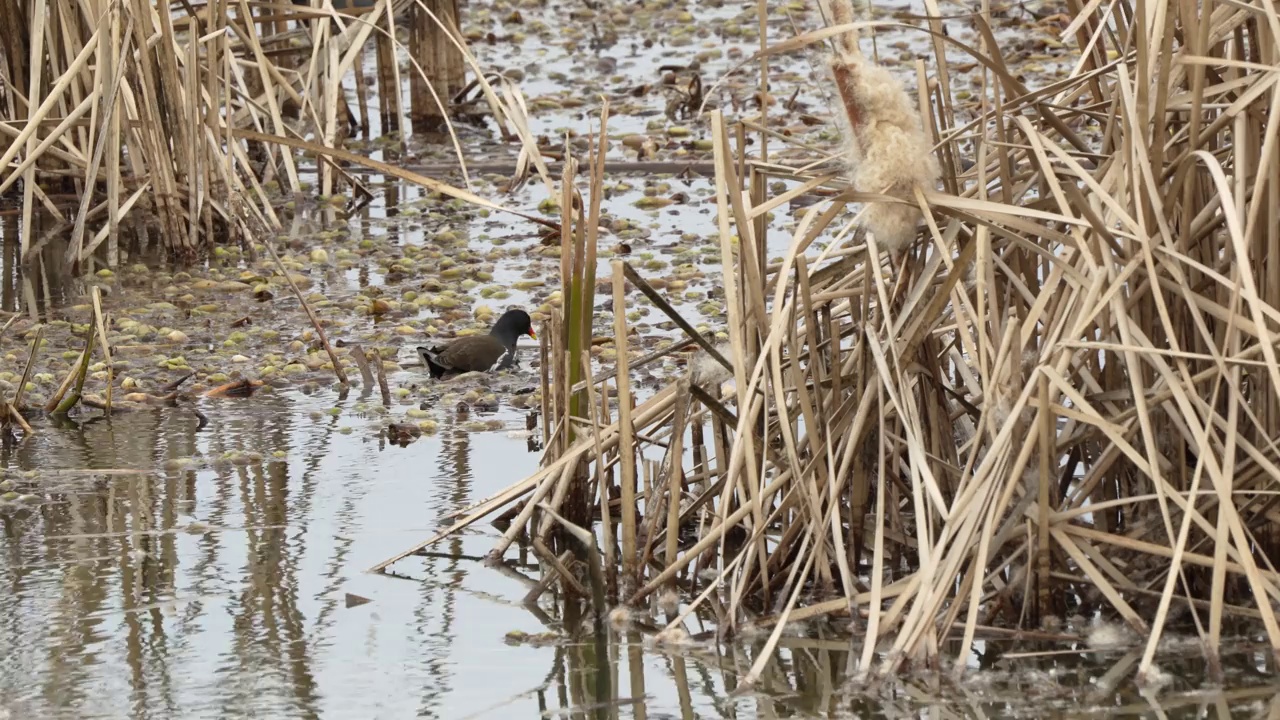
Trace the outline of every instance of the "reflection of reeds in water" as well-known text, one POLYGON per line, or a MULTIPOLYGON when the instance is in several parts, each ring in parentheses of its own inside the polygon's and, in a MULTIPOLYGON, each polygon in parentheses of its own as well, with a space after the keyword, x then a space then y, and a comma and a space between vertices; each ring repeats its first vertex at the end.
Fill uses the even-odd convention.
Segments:
MULTIPOLYGON (((1159 19, 1123 0, 1076 16, 1066 29, 1083 58, 1071 75, 1043 88, 1029 88, 1005 61, 986 15, 973 16, 980 47, 960 43, 929 22, 936 54, 915 104, 937 158, 902 157, 924 170, 876 187, 851 186, 838 176, 789 176, 780 168, 755 168, 805 185, 837 184, 843 193, 805 209, 782 261, 764 266, 753 220, 783 201, 744 193, 743 150, 720 112, 711 113, 733 384, 725 387, 679 378, 630 409, 625 379, 595 384, 595 398, 617 398, 620 420, 559 403, 554 422, 589 430, 555 451, 536 474, 458 514, 455 530, 521 501, 523 527, 542 503, 558 509, 580 469, 611 486, 628 472, 622 457, 664 457, 637 494, 601 488, 589 498, 602 519, 621 516, 622 536, 606 522, 599 537, 622 570, 617 601, 636 605, 673 583, 697 606, 715 603, 727 631, 753 624, 768 628, 822 616, 856 614, 858 669, 886 675, 904 666, 938 668, 948 638, 959 637, 961 657, 980 633, 1045 625, 1068 614, 1115 616, 1148 639, 1137 675, 1151 678, 1161 632, 1177 623, 1202 634, 1210 674, 1220 679, 1219 652, 1231 628, 1251 628, 1280 652, 1275 556, 1280 530, 1270 497, 1280 472, 1280 371, 1275 328, 1280 320, 1280 244, 1274 201, 1280 180, 1273 67, 1278 49, 1274 11, 1267 2, 1163 6, 1159 19), (953 101, 944 48, 973 55, 986 91, 972 108, 953 101), (923 220, 904 240, 876 214, 896 206, 923 220), (690 468, 692 431, 712 444, 690 468), (840 225, 846 206, 870 202, 855 224, 840 225), (928 185, 934 161, 942 172, 942 190, 928 185), (973 169, 962 170, 961 151, 971 143, 973 169)), ((851 88, 842 104, 858 143, 889 108, 900 122, 901 97, 877 104, 864 98, 893 88, 851 88)), ((765 55, 801 49, 877 23, 846 24, 779 43, 765 55)), ((552 392, 566 396, 573 362, 556 350, 552 392)), ((500 558, 523 531, 513 526, 492 553, 500 558)), ((763 677, 765 651, 742 679, 748 685, 763 677)))
POLYGON ((29 646, 33 636, 39 648, 14 665, 6 681, 38 670, 44 708, 96 705, 115 710, 115 700, 98 697, 104 678, 130 684, 132 700, 157 708, 192 707, 190 697, 176 696, 191 680, 181 676, 192 659, 192 643, 210 642, 204 631, 230 623, 220 655, 203 659, 217 669, 201 701, 223 702, 225 715, 263 708, 262 688, 274 688, 268 703, 280 703, 312 714, 317 698, 308 633, 334 622, 326 612, 304 629, 300 574, 322 453, 308 458, 291 482, 287 463, 222 459, 225 453, 290 448, 293 430, 283 419, 291 406, 267 408, 226 419, 218 433, 203 431, 187 411, 155 409, 78 422, 64 419, 56 432, 42 427, 47 441, 0 446, 0 468, 42 468, 37 491, 48 499, 27 513, 4 514, 14 553, 5 555, 6 577, 13 579, 1 639, 8 647, 29 646), (199 454, 213 461, 214 469, 196 472, 186 460, 199 454), (101 664, 123 664, 106 677, 101 664), (192 515, 209 521, 187 526, 192 515))
MULTIPOLYGON (((557 649, 546 683, 534 691, 543 714, 585 718, 648 717, 918 717, 924 705, 944 717, 1041 717, 1056 703, 1104 714, 1138 715, 1170 713, 1215 705, 1223 717, 1244 714, 1266 702, 1274 708, 1280 700, 1265 674, 1250 666, 1250 652, 1231 652, 1225 659, 1231 677, 1250 678, 1228 689, 1207 695, 1199 688, 1144 696, 1121 684, 1141 659, 1141 648, 1103 656, 1086 652, 1064 652, 1059 645, 1029 640, 992 642, 972 656, 972 669, 982 672, 980 682, 953 683, 935 678, 898 677, 881 687, 866 689, 848 680, 856 671, 858 653, 846 639, 819 632, 787 634, 770 650, 764 637, 745 638, 720 650, 699 643, 669 654, 646 644, 641 633, 623 632, 610 647, 609 663, 615 692, 611 697, 599 697, 590 684, 599 662, 582 644, 557 649), (743 685, 752 666, 762 665, 759 675, 750 686, 743 685)), ((1181 678, 1200 678, 1206 666, 1202 658, 1180 657, 1170 669, 1181 678)), ((949 655, 961 652, 960 641, 950 641, 940 649, 949 655)))
POLYGON ((77 292, 64 254, 66 249, 65 225, 52 220, 44 213, 37 213, 33 219, 33 230, 36 240, 29 250, 26 264, 19 261, 21 248, 20 244, 19 219, 14 213, 0 213, 0 311, 11 312, 21 310, 34 319, 47 316, 53 308, 68 301, 77 292))

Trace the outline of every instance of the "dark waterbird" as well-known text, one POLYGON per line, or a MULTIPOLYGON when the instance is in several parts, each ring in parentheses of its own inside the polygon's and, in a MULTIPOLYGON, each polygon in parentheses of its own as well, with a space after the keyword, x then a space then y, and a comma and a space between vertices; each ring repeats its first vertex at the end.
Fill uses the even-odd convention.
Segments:
POLYGON ((500 361, 496 369, 506 369, 514 364, 517 339, 524 334, 536 339, 530 316, 523 310, 514 309, 506 312, 498 319, 488 334, 460 338, 446 345, 433 348, 418 347, 417 352, 433 378, 439 379, 467 372, 482 372, 491 370, 500 361))

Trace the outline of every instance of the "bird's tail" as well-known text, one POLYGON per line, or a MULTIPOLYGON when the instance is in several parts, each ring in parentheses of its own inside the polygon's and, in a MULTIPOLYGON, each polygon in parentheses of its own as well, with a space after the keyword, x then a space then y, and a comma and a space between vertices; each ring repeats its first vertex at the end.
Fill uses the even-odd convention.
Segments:
POLYGON ((436 379, 443 377, 446 371, 445 367, 441 365, 436 361, 435 352, 428 348, 420 346, 416 348, 418 354, 427 368, 431 376, 436 379))

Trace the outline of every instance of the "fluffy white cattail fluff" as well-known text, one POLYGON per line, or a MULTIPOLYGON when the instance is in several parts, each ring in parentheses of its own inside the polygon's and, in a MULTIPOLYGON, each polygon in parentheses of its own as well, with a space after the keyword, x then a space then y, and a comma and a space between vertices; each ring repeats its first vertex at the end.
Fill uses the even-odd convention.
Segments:
POLYGON ((679 626, 664 629, 653 636, 652 641, 655 646, 680 647, 685 647, 691 645, 692 641, 687 630, 679 626))
POLYGON ((1133 636, 1125 626, 1118 624, 1099 621, 1091 626, 1086 636, 1086 644, 1090 649, 1101 651, 1123 649, 1132 645, 1134 641, 1133 636))
POLYGON ((632 622, 632 611, 628 608, 624 606, 619 606, 612 609, 608 615, 608 621, 611 627, 616 631, 621 632, 627 630, 630 626, 632 622))
POLYGON ((1152 697, 1173 683, 1174 679, 1173 675, 1152 663, 1146 671, 1139 674, 1137 681, 1141 694, 1145 697, 1152 697))
MULTIPOLYGON (((704 351, 699 351, 692 363, 692 371, 693 381, 704 387, 716 388, 733 377, 731 371, 723 366, 710 355, 704 351)), ((729 358, 733 357, 732 343, 724 342, 715 347, 722 357, 729 358)))
MULTIPOLYGON (((865 226, 881 248, 893 251, 902 249, 914 240, 921 215, 914 201, 914 187, 933 191, 940 174, 939 164, 931 151, 931 143, 923 130, 919 113, 902 83, 888 70, 866 60, 858 49, 855 35, 850 33, 838 43, 839 52, 829 64, 844 107, 843 127, 853 184, 856 191, 894 195, 912 204, 877 202, 869 204, 863 214, 865 226)), ((852 9, 835 12, 837 20, 852 14, 852 9)), ((832 3, 833 7, 845 5, 847 1, 832 3)))

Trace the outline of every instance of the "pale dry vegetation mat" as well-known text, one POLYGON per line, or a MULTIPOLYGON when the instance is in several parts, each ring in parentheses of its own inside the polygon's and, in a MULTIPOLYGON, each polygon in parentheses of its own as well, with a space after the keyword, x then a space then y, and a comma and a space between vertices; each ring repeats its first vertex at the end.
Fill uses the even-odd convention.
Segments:
MULTIPOLYGON (((435 541, 502 510, 509 525, 489 558, 500 562, 514 543, 530 544, 544 561, 547 585, 632 607, 675 589, 686 602, 663 636, 669 638, 692 612, 711 612, 723 630, 772 626, 771 648, 785 624, 817 616, 850 616, 863 671, 875 675, 940 663, 945 640, 961 638, 958 673, 974 636, 1011 628, 1054 630, 1057 618, 1077 615, 1123 621, 1146 643, 1138 678, 1150 680, 1163 631, 1198 633, 1213 673, 1224 636, 1242 632, 1280 649, 1276 620, 1280 414, 1280 244, 1277 130, 1280 18, 1269 0, 1155 2, 1067 0, 1062 41, 1079 46, 1078 62, 1065 78, 1044 87, 1027 87, 1005 63, 991 30, 989 8, 957 20, 973 24, 981 41, 967 46, 945 33, 936 2, 923 3, 932 17, 913 26, 929 36, 935 56, 917 63, 914 94, 866 58, 869 34, 894 23, 857 22, 850 7, 823 8, 831 26, 761 50, 754 62, 783 53, 822 53, 846 126, 847 156, 795 172, 744 155, 742 129, 780 143, 750 117, 735 125, 711 111, 729 342, 690 365, 691 371, 632 407, 623 312, 614 319, 620 362, 617 375, 574 387, 583 372, 575 317, 554 326, 543 380, 549 448, 541 471, 461 513, 435 541), (765 258, 764 217, 798 195, 834 189, 805 211, 780 263, 765 258), (976 120, 959 122, 951 97, 948 45, 982 66, 982 105, 976 120), (793 181, 785 195, 771 193, 770 179, 793 181), (810 246, 819 235, 835 238, 819 253, 810 246), (598 521, 594 536, 575 531, 598 521)), ((564 224, 564 285, 591 288, 602 163, 591 157, 591 195, 564 224)), ((635 272, 614 261, 614 308, 621 307, 635 272)))

